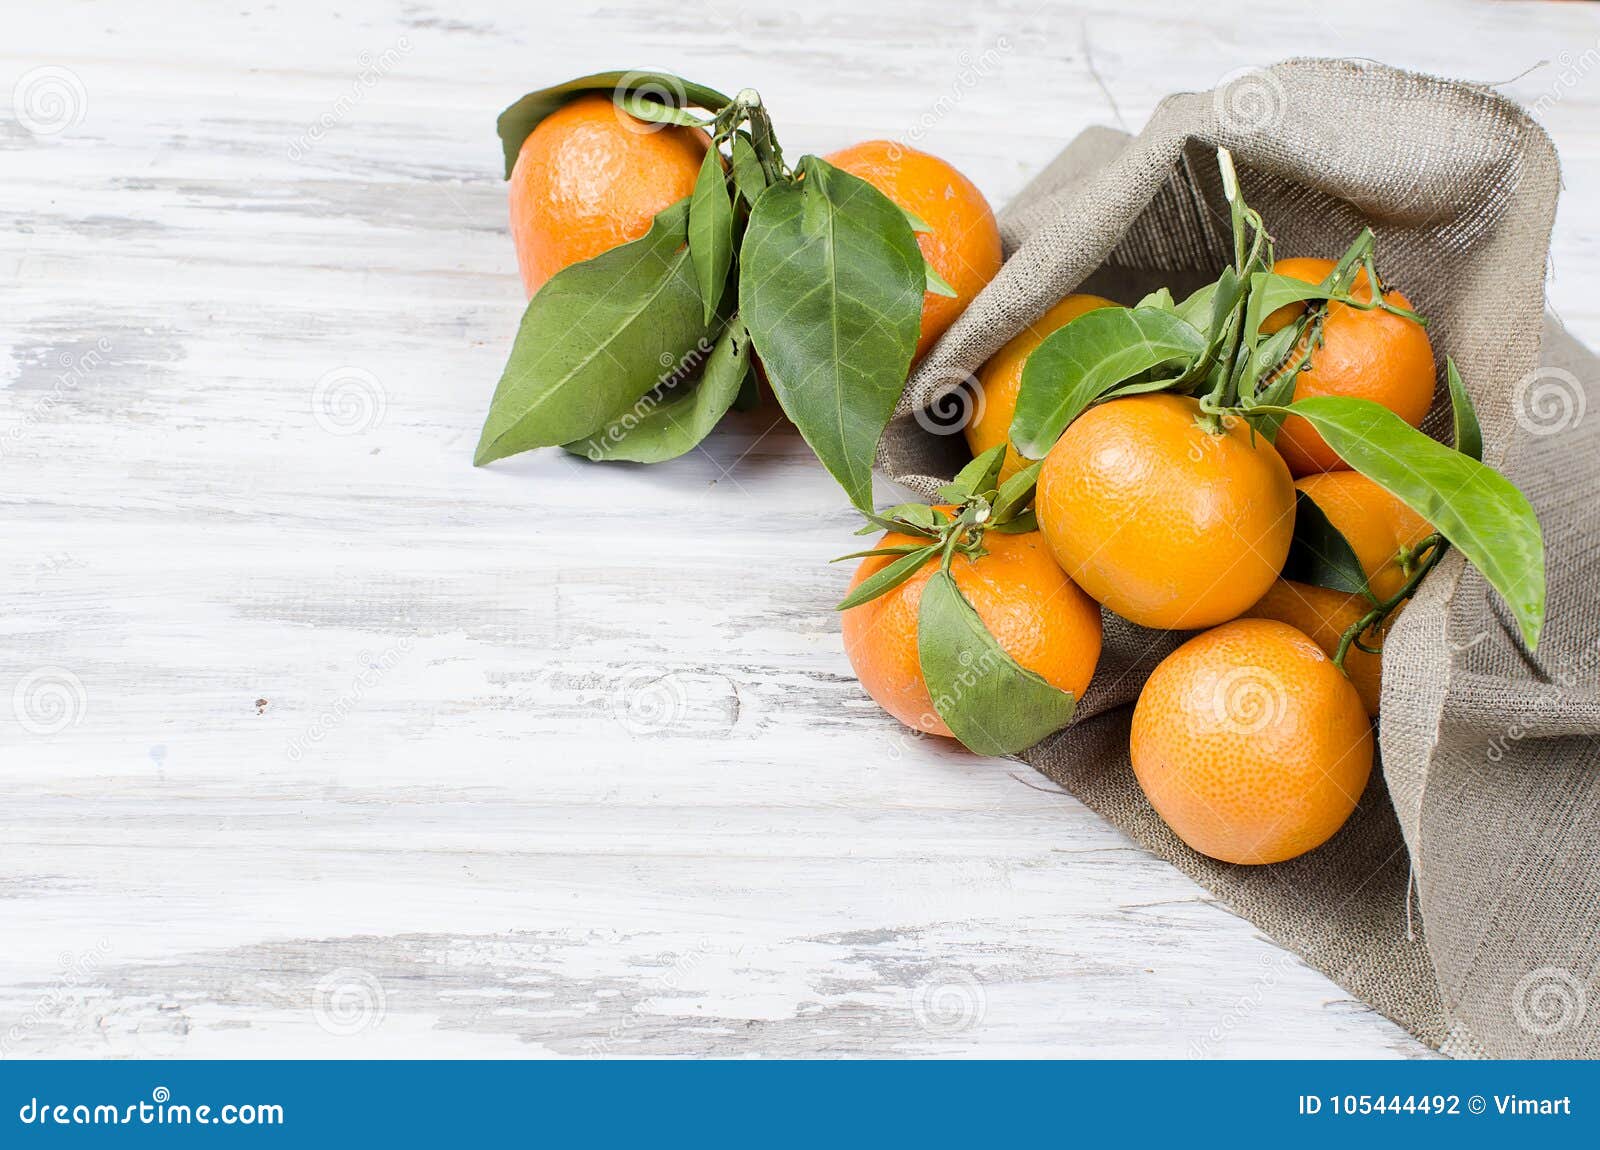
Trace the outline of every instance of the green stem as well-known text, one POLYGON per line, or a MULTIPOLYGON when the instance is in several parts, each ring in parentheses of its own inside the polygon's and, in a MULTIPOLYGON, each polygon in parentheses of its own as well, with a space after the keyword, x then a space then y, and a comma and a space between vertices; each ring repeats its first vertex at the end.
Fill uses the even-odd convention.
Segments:
POLYGON ((1382 622, 1402 604, 1413 595, 1418 585, 1442 558, 1449 548, 1448 540, 1435 532, 1421 541, 1411 552, 1412 558, 1426 551, 1426 558, 1416 565, 1399 591, 1388 599, 1376 605, 1343 633, 1333 660, 1341 670, 1345 670, 1345 661, 1352 643, 1368 653, 1375 653, 1379 650, 1360 642, 1360 637, 1382 622))

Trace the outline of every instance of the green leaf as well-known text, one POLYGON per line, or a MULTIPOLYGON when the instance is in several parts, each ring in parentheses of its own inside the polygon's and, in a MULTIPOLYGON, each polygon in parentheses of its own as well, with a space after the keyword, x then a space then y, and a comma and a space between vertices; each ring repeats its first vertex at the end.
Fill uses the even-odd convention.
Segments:
POLYGON ((1330 298, 1330 291, 1328 287, 1275 273, 1259 272, 1250 277, 1250 296, 1246 317, 1246 332, 1252 336, 1259 333, 1261 324, 1267 316, 1281 307, 1296 303, 1330 298))
POLYGON ((1076 699, 1017 663, 1001 648, 947 571, 940 571, 931 576, 921 595, 918 620, 918 658, 936 711, 963 745, 980 755, 1014 755, 1065 726, 1071 720, 1076 699))
POLYGON ((730 161, 736 186, 748 205, 753 206, 767 186, 765 174, 748 134, 741 130, 732 137, 730 148, 730 161))
POLYGON ((924 260, 925 291, 947 298, 956 298, 959 293, 938 271, 931 262, 924 260))
POLYGON ((510 178, 523 142, 544 118, 578 95, 593 91, 621 94, 642 93, 657 97, 663 105, 669 100, 677 106, 698 106, 717 113, 731 102, 730 98, 711 88, 684 80, 669 73, 638 71, 609 71, 585 76, 529 93, 505 109, 497 119, 497 131, 503 146, 505 178, 510 178))
POLYGON ((1206 349, 1206 336, 1171 313, 1154 309, 1103 308, 1088 312, 1048 336, 1025 362, 1016 410, 1009 438, 1023 456, 1032 459, 1042 458, 1073 419, 1105 392, 1169 361, 1191 361, 1206 349))
POLYGON ((705 323, 711 324, 727 282, 733 247, 733 207, 729 196, 720 153, 716 147, 707 148, 690 201, 688 227, 688 243, 703 302, 705 323))
POLYGON ((942 521, 932 506, 921 503, 903 503, 881 511, 881 517, 895 524, 907 524, 925 530, 932 530, 942 521))
POLYGON ((1480 462, 1483 454, 1483 440, 1480 426, 1471 400, 1452 357, 1447 356, 1446 365, 1447 380, 1452 404, 1453 439, 1456 450, 1480 462))
POLYGON ((961 469, 950 483, 942 487, 939 492, 940 498, 948 502, 958 504, 975 495, 995 490, 999 473, 1004 462, 1006 447, 1003 443, 987 450, 976 457, 961 469))
POLYGON ((906 554, 892 563, 885 566, 859 584, 836 606, 836 610, 847 610, 878 597, 903 583, 919 571, 926 562, 936 557, 941 548, 940 544, 934 543, 906 554))
POLYGON ((1371 595, 1364 568, 1345 536, 1334 526, 1313 499, 1303 491, 1297 490, 1294 526, 1290 551, 1281 575, 1286 579, 1354 594, 1371 595))
POLYGON ((644 463, 661 462, 681 456, 700 444, 732 405, 750 368, 750 340, 736 316, 728 325, 708 355, 699 381, 682 384, 668 397, 651 404, 653 393, 647 393, 626 411, 615 415, 605 428, 584 440, 563 445, 567 451, 595 460, 617 460, 644 463))
POLYGON ((1011 518, 993 524, 987 529, 1004 534, 1019 534, 1038 530, 1038 526, 1035 512, 1030 508, 1014 514, 1011 518))
POLYGON ((650 123, 696 128, 705 128, 711 121, 696 116, 684 108, 657 100, 636 92, 622 92, 615 96, 614 103, 637 119, 650 123))
POLYGON ((1345 462, 1405 502, 1466 555, 1504 599, 1516 617, 1528 649, 1536 649, 1545 614, 1545 558, 1541 531, 1535 512, 1523 494, 1504 476, 1469 456, 1432 440, 1383 406, 1370 400, 1326 396, 1305 398, 1282 410, 1306 418, 1345 462))
POLYGON ((1212 315, 1214 297, 1219 284, 1214 281, 1197 290, 1176 306, 1175 311, 1178 317, 1198 330, 1207 329, 1212 315))
POLYGON ((740 412, 747 412, 756 409, 760 404, 761 400, 759 382, 757 374, 752 368, 746 375, 741 384, 740 390, 734 401, 733 409, 740 412))
POLYGON ((1176 311, 1177 305, 1169 288, 1164 286, 1146 295, 1134 305, 1135 309, 1144 308, 1150 308, 1167 311, 1176 311))
POLYGON ((922 217, 910 209, 901 205, 897 205, 914 233, 930 233, 934 230, 922 217))
POLYGON ((858 509, 871 506, 871 470, 880 436, 902 392, 918 339, 925 282, 922 254, 902 212, 871 185, 816 158, 801 159, 802 179, 769 186, 751 211, 740 255, 739 311, 748 326, 772 388, 791 420, 858 509))
POLYGON ((900 544, 892 545, 849 553, 829 560, 830 564, 850 560, 886 556, 902 556, 926 549, 928 545, 924 543, 900 544))
POLYGON ((476 466, 536 447, 568 443, 594 434, 616 415, 673 376, 707 334, 702 302, 685 247, 688 207, 686 198, 659 214, 644 237, 557 272, 529 302, 487 416, 474 459, 476 466))
POLYGON ((1039 475, 1044 461, 1036 461, 1007 479, 999 488, 993 507, 993 520, 996 525, 1002 525, 1014 519, 1034 496, 1039 475))

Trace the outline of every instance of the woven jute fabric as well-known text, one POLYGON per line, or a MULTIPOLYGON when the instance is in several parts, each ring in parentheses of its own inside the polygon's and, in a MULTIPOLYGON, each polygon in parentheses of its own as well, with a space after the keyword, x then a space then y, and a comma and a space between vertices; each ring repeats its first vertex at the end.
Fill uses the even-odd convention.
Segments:
POLYGON ((1218 91, 1167 98, 1138 137, 1098 128, 1079 137, 1002 212, 1006 265, 917 370, 878 453, 881 470, 927 496, 969 456, 957 429, 974 399, 973 373, 994 351, 1068 292, 1093 291, 1128 304, 1163 284, 1179 295, 1213 278, 1232 255, 1215 149, 1231 149, 1246 199, 1262 212, 1282 254, 1337 257, 1365 224, 1376 232, 1379 271, 1427 316, 1442 375, 1425 431, 1449 435, 1443 354, 1456 359, 1483 423, 1487 462, 1505 471, 1534 502, 1549 555, 1549 618, 1537 655, 1524 650, 1506 607, 1456 552, 1431 574, 1386 638, 1379 740, 1381 762, 1355 815, 1330 843, 1292 862, 1251 868, 1213 862, 1178 841, 1144 800, 1128 764, 1131 707, 1150 669, 1186 636, 1144 630, 1108 614, 1103 662, 1070 727, 1022 757, 1338 983, 1438 1049, 1460 1056, 1600 1057, 1600 531, 1600 362, 1544 318, 1544 278, 1560 173, 1552 142, 1519 107, 1488 89, 1354 61, 1296 60, 1235 77, 1218 91))

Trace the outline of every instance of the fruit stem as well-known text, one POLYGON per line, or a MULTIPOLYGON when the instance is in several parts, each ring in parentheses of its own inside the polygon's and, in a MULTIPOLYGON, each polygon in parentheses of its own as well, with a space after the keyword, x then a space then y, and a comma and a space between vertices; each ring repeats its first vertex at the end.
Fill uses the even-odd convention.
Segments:
POLYGON ((1334 657, 1335 664, 1344 672, 1346 658, 1352 643, 1368 653, 1378 653, 1382 649, 1370 647, 1360 641, 1360 637, 1379 624, 1415 593, 1417 587, 1449 549, 1449 543, 1441 534, 1433 533, 1422 540, 1408 553, 1415 566, 1404 584, 1393 596, 1375 606, 1348 628, 1342 635, 1334 657), (1416 557, 1425 553, 1426 557, 1419 562, 1416 557))

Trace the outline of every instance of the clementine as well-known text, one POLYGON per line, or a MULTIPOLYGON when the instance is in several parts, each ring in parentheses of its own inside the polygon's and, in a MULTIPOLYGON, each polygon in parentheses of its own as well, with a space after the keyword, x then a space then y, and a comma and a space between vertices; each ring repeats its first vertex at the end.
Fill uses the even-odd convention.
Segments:
MULTIPOLYGON (((1425 329, 1415 321, 1378 308, 1367 310, 1333 301, 1324 322, 1321 345, 1312 350, 1308 368, 1300 373, 1296 383, 1296 398, 1331 395, 1370 399, 1382 404, 1413 426, 1419 426, 1432 404, 1436 374, 1432 348, 1425 329)), ((1277 437, 1277 448, 1295 476, 1348 468, 1305 419, 1293 415, 1285 420, 1277 437)), ((1276 261, 1276 273, 1318 284, 1335 268, 1334 260, 1295 258, 1276 261)), ((1304 309, 1304 305, 1289 305, 1266 316, 1261 330, 1269 334, 1291 323, 1304 309)), ((1351 295, 1360 301, 1372 300, 1372 288, 1363 270, 1352 284, 1351 295)), ((1385 291, 1384 300, 1410 310, 1411 302, 1399 291, 1385 291)))
POLYGON ((1088 409, 1074 421, 1050 451, 1040 473, 1035 506, 1038 522, 1055 556, 1069 576, 1094 598, 1131 622, 1157 628, 1199 628, 1234 619, 1262 597, 1283 566, 1293 533, 1294 487, 1289 472, 1271 445, 1239 419, 1227 419, 1215 430, 1192 398, 1167 393, 1116 399, 1088 409))
POLYGON ((525 288, 530 297, 557 271, 645 235, 655 215, 691 193, 710 141, 705 132, 692 128, 647 123, 626 113, 604 94, 578 96, 541 121, 523 142, 510 179, 510 215, 512 235, 525 288))
POLYGON ((876 140, 860 143, 824 157, 827 162, 869 183, 904 210, 910 210, 932 229, 916 237, 925 258, 956 291, 955 298, 928 292, 924 297, 921 327, 915 357, 920 358, 998 272, 1002 262, 1001 237, 991 207, 975 185, 947 162, 921 151, 889 141, 876 140))
MULTIPOLYGON (((975 560, 957 553, 951 569, 955 583, 1007 655, 1060 689, 1080 698, 1089 685, 1101 651, 1102 629, 1099 607, 1061 572, 1037 531, 1009 535, 990 531, 983 540, 987 553, 975 560)), ((948 737, 950 730, 936 712, 921 668, 918 651, 918 614, 923 590, 939 564, 932 558, 915 575, 887 593, 843 612, 842 627, 846 653, 863 687, 876 702, 906 726, 948 737)), ((856 586, 895 559, 869 556, 858 568, 850 586, 856 586)), ((928 541, 892 532, 883 535, 876 547, 928 541)))
POLYGON ((1232 621, 1189 640, 1159 664, 1142 689, 1131 723, 1130 752, 1134 773, 1154 809, 1183 841, 1199 852, 1225 862, 1260 865, 1297 857, 1328 840, 1352 814, 1370 775, 1373 756, 1372 730, 1355 689, 1316 643, 1294 628, 1278 621, 1249 619, 1232 621))

